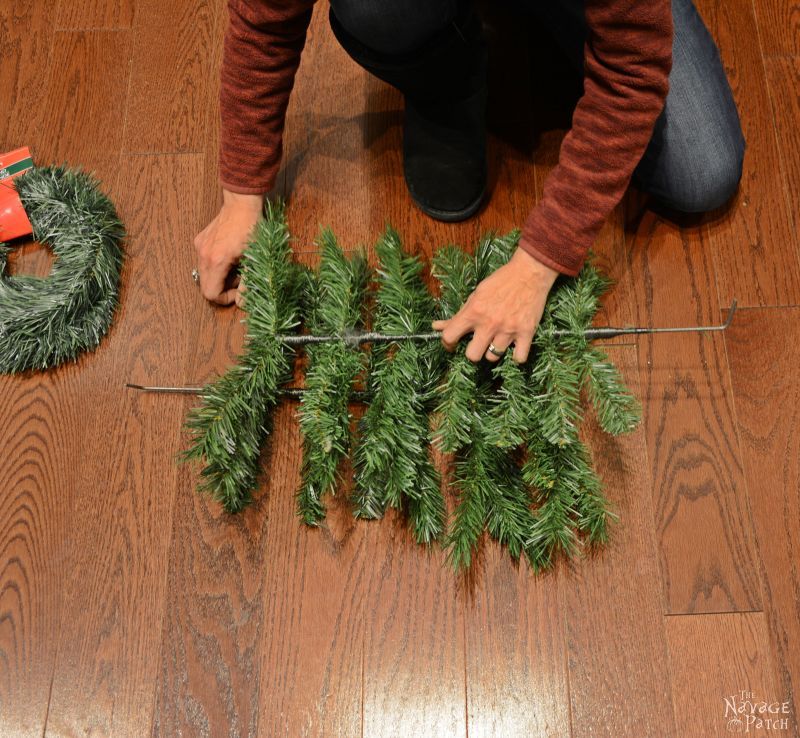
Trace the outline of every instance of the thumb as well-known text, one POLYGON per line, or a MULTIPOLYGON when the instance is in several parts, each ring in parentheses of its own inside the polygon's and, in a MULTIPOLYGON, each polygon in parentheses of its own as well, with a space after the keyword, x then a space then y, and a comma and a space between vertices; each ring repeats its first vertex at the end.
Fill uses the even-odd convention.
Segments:
POLYGON ((236 286, 235 301, 236 305, 241 309, 244 309, 244 299, 243 297, 245 289, 244 281, 239 281, 236 286))

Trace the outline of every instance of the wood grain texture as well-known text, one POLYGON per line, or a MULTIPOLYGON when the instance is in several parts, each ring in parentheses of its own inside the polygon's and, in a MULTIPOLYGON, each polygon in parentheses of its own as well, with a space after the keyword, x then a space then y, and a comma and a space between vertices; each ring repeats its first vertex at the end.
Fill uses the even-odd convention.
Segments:
MULTIPOLYGON (((357 736, 361 734, 362 681, 365 605, 366 527, 349 512, 347 486, 335 497, 324 501, 329 510, 325 524, 316 529, 304 526, 296 514, 295 493, 300 483, 301 441, 296 415, 297 404, 284 403, 276 418, 276 429, 267 465, 266 512, 271 526, 266 544, 263 596, 264 629, 260 644, 260 699, 258 717, 259 734, 275 736, 357 736)), ((294 135, 287 131, 283 177, 293 172, 293 182, 282 192, 290 199, 289 222, 299 260, 312 266, 320 263, 314 243, 320 224, 332 225, 344 248, 352 248, 363 235, 364 214, 368 211, 362 154, 357 148, 358 88, 345 87, 353 81, 352 69, 341 63, 341 56, 329 56, 334 48, 327 22, 327 5, 320 3, 315 9, 309 36, 308 57, 304 56, 290 105, 294 135), (330 74, 319 76, 319 65, 324 63, 330 74), (327 103, 319 106, 319 94, 325 94, 327 103)))
POLYGON ((61 30, 114 29, 126 29, 131 27, 134 17, 137 0, 55 0, 55 28, 61 30))
POLYGON ((791 305, 800 303, 800 268, 798 264, 799 242, 790 213, 781 175, 780 159, 771 118, 766 76, 751 2, 744 1, 699 0, 696 4, 720 50, 724 66, 740 115, 746 146, 743 172, 739 190, 729 204, 706 215, 710 249, 712 247, 720 307, 728 306, 734 297, 742 306, 791 305))
MULTIPOLYGON (((3 492, 0 519, 0 643, 3 680, 0 698, 0 733, 11 736, 43 735, 63 615, 61 605, 67 586, 63 575, 69 559, 73 526, 72 511, 78 487, 78 463, 88 452, 82 432, 87 400, 77 388, 85 381, 84 370, 95 358, 88 354, 78 362, 48 373, 2 379, 3 457, 0 486, 3 492)), ((24 3, 0 10, 4 44, 0 78, 7 113, 0 118, 4 150, 28 143, 37 163, 48 163, 55 150, 66 156, 73 150, 71 142, 60 139, 51 125, 50 108, 67 106, 67 99, 84 115, 102 114, 103 105, 113 103, 118 90, 93 69, 81 76, 80 67, 104 56, 110 36, 52 34, 50 12, 40 3, 24 3), (102 85, 92 90, 70 87, 69 78, 95 79, 102 85), (50 64, 54 58, 61 66, 63 87, 58 84, 50 64), (52 44, 55 35, 61 44, 52 44)), ((21 271, 42 274, 51 260, 47 248, 22 248, 21 271)), ((119 152, 102 152, 103 137, 75 142, 87 159, 100 161, 119 152)), ((68 131, 80 127, 79 115, 67 114, 59 121, 68 131)), ((106 190, 116 181, 116 170, 104 170, 106 190)), ((118 50, 124 57, 126 36, 118 50)))
POLYGON ((3 427, 0 443, 3 459, 0 469, 0 734, 7 736, 42 735, 45 725, 51 680, 58 647, 65 551, 69 546, 74 484, 70 471, 81 454, 81 443, 75 432, 81 416, 80 402, 72 391, 78 369, 73 366, 56 373, 0 378, 0 417, 3 427))
POLYGON ((211 107, 211 98, 217 96, 218 76, 211 70, 217 55, 209 52, 220 48, 222 9, 216 0, 184 0, 164 3, 159 0, 138 0, 131 66, 131 90, 128 101, 123 149, 130 152, 182 152, 203 151, 205 147, 207 118, 211 107), (169 43, 165 43, 165 30, 170 28, 169 43))
MULTIPOLYGON (((722 336, 715 334, 677 334, 641 337, 639 343, 641 398, 647 408, 645 422, 656 529, 660 553, 665 613, 687 613, 751 610, 761 607, 756 557, 752 542, 752 527, 742 470, 729 377, 722 336)), ((704 237, 704 230, 687 220, 681 228, 648 209, 637 210, 632 197, 627 199, 631 266, 634 277, 636 320, 637 325, 704 325, 721 322, 724 314, 719 308, 715 295, 711 245, 704 237)))
POLYGON ((285 403, 276 417, 281 436, 276 436, 268 472, 271 478, 268 490, 267 516, 270 520, 270 534, 265 550, 266 564, 263 607, 265 626, 260 645, 261 693, 258 722, 260 735, 281 736, 357 736, 361 735, 362 665, 365 607, 364 571, 366 563, 364 525, 354 520, 342 495, 328 502, 329 514, 325 525, 310 531, 297 518, 293 494, 299 482, 300 437, 292 405, 285 403))
POLYGON ((797 135, 797 121, 800 121, 800 97, 797 92, 800 88, 800 56, 789 58, 777 58, 768 60, 766 64, 773 118, 777 134, 779 155, 785 195, 789 206, 789 212, 793 219, 795 230, 800 222, 800 142, 797 135))
POLYGON ((77 388, 85 414, 79 427, 86 452, 76 460, 75 502, 71 553, 64 563, 65 589, 60 645, 49 707, 47 735, 138 736, 151 720, 163 618, 172 513, 178 474, 175 457, 180 448, 181 397, 138 395, 123 388, 125 380, 141 380, 171 366, 184 371, 188 361, 190 320, 176 320, 197 290, 186 276, 191 264, 189 252, 175 250, 174 240, 196 222, 198 197, 191 190, 203 171, 198 156, 124 157, 120 178, 126 189, 116 200, 129 230, 122 290, 122 304, 115 329, 85 368, 77 388), (148 208, 157 192, 161 207, 148 208))
POLYGON ((59 31, 53 34, 53 44, 44 96, 41 103, 30 109, 29 114, 20 124, 20 133, 25 141, 30 142, 36 162, 58 164, 62 163, 96 173, 100 180, 108 184, 115 182, 119 166, 126 98, 128 87, 130 37, 129 31, 98 31, 76 32, 59 31))
POLYGON ((762 52, 765 59, 783 55, 800 55, 800 4, 795 0, 752 0, 758 22, 758 28, 762 52))
POLYGON ((266 497, 262 496, 243 516, 230 516, 221 511, 219 505, 196 491, 197 475, 187 467, 180 476, 172 534, 165 614, 152 736, 194 735, 225 735, 256 736, 260 685, 260 660, 265 633, 264 614, 264 575, 272 564, 267 558, 266 539, 269 520, 264 514, 266 497))
POLYGON ((744 311, 726 337, 744 466, 747 478, 755 532, 763 566, 759 573, 764 593, 765 616, 769 626, 769 635, 778 670, 775 699, 793 699, 794 736, 800 735, 800 727, 797 719, 800 714, 800 613, 797 605, 800 600, 800 576, 797 553, 800 548, 800 439, 798 413, 800 406, 800 384, 796 369, 800 356, 800 309, 744 311))
MULTIPOLYGON (((590 412, 582 430, 610 502, 620 516, 620 523, 611 525, 609 545, 592 556, 571 562, 562 559, 556 570, 556 609, 549 619, 549 628, 561 630, 568 677, 568 725, 563 726, 573 736, 676 735, 672 714, 656 542, 654 538, 652 504, 649 496, 634 491, 652 487, 643 428, 628 436, 613 438, 603 433, 590 412), (637 639, 628 637, 635 630, 637 639), (646 722, 639 719, 646 712, 646 722)), ((560 145, 581 90, 581 84, 551 39, 542 37, 529 44, 537 61, 533 101, 541 131, 535 155, 537 197, 541 197, 544 181, 557 162, 560 145)), ((632 271, 624 225, 624 209, 621 204, 610 214, 592 249, 594 263, 614 281, 595 319, 595 325, 634 325, 634 281, 639 276, 632 271)), ((640 396, 637 355, 629 337, 620 336, 602 345, 621 370, 633 394, 640 396)), ((560 731, 552 728, 536 734, 557 735, 560 731)))
MULTIPOLYGON (((610 501, 621 520, 610 527, 610 543, 585 559, 567 563, 558 570, 559 612, 564 621, 566 657, 568 661, 572 736, 651 736, 659 738, 682 735, 674 724, 662 610, 663 606, 656 540, 652 525, 652 503, 646 492, 652 485, 647 462, 646 431, 644 425, 631 434, 615 437, 604 434, 590 413, 581 430, 610 501)), ((636 348, 631 346, 609 348, 629 388, 641 397, 636 348)))
MULTIPOLYGON (((417 217, 403 182, 400 148, 402 100, 395 91, 371 78, 335 44, 327 24, 327 4, 317 4, 290 111, 291 133, 287 127, 286 191, 291 200, 290 225, 298 238, 298 250, 311 249, 319 224, 330 225, 348 247, 367 244, 374 265, 372 246, 388 220, 397 228, 409 252, 429 255, 433 245, 443 243, 459 229, 417 217), (323 110, 310 102, 318 96, 321 80, 316 71, 323 62, 331 71, 324 81, 331 98, 323 110)), ((373 736, 401 735, 409 731, 424 735, 464 735, 466 731, 463 638, 463 626, 453 576, 443 568, 440 551, 428 551, 414 543, 399 516, 390 513, 383 521, 358 521, 348 535, 348 549, 358 544, 361 560, 349 564, 364 578, 359 584, 362 611, 361 644, 351 644, 354 653, 363 654, 363 729, 356 720, 351 729, 373 736)), ((308 729, 315 735, 318 728, 313 722, 308 729)))
POLYGON ((23 134, 23 122, 31 110, 38 111, 45 103, 44 90, 47 77, 48 62, 53 34, 49 14, 46 4, 33 0, 17 3, 3 3, 0 8, 0 88, 3 98, 3 113, 0 117, 0 152, 5 152, 24 145, 35 147, 36 139, 28 139, 23 134))
POLYGON ((748 721, 747 712, 736 714, 743 701, 781 703, 786 699, 778 690, 768 642, 767 623, 763 612, 753 613, 725 613, 679 616, 666 618, 666 625, 675 714, 680 736, 687 738, 708 738, 728 736, 732 733, 746 733, 759 736, 792 735, 787 728, 776 725, 770 728, 754 720, 770 717, 785 718, 787 727, 795 722, 792 715, 770 715, 755 713, 748 721))

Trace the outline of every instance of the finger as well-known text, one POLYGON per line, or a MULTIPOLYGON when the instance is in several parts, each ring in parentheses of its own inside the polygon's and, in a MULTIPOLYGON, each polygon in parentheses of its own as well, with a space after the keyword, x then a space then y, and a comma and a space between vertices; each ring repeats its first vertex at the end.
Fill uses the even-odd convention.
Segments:
POLYGON ((204 263, 202 261, 198 268, 200 276, 200 291, 207 300, 221 304, 231 304, 219 302, 225 292, 225 280, 229 271, 230 265, 225 263, 215 264, 204 263))
POLYGON ((474 322, 470 314, 462 311, 448 321, 447 325, 441 333, 441 338, 443 343, 448 351, 453 351, 462 337, 474 329, 474 322))
POLYGON ((482 358, 487 351, 488 346, 492 338, 492 334, 485 330, 477 330, 474 334, 465 351, 465 354, 470 361, 477 362, 482 358))
POLYGON ((441 330, 445 328, 450 321, 447 319, 440 319, 432 321, 431 326, 434 330, 441 330))
MULTIPOLYGON (((503 352, 507 350, 511 342, 512 337, 509 333, 508 335, 499 334, 493 338, 491 342, 496 351, 503 352)), ((499 361, 501 357, 496 355, 487 349, 484 355, 489 361, 494 362, 499 361)))
POLYGON ((517 336, 514 341, 514 349, 512 359, 517 363, 524 363, 528 358, 533 338, 534 333, 525 333, 517 336))
POLYGON ((237 286, 235 297, 235 301, 237 306, 241 309, 245 309, 244 299, 244 295, 245 287, 243 282, 239 282, 237 286))
POLYGON ((216 297, 212 299, 212 302, 222 306, 227 306, 233 304, 236 300, 237 292, 237 288, 231 288, 222 292, 216 297))

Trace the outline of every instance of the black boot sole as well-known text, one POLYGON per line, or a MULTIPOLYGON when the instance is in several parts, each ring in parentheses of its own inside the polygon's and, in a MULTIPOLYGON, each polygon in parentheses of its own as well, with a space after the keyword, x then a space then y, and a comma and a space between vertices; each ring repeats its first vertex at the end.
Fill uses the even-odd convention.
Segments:
POLYGON ((488 188, 484 187, 479 196, 468 206, 458 211, 442 210, 433 208, 416 199, 407 178, 405 178, 408 191, 411 198, 415 205, 425 214, 436 220, 444 222, 457 222, 465 220, 478 212, 483 203, 488 188))

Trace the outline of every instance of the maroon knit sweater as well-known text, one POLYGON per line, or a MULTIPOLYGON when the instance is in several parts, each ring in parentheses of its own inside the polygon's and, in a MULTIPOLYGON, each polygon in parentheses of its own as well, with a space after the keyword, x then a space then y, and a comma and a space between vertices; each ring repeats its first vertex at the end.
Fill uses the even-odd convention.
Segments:
MULTIPOLYGON (((606 218, 621 198, 646 147, 668 91, 672 57, 672 27, 671 0, 586 0, 585 12, 589 33, 584 50, 584 92, 574 111, 571 129, 563 139, 558 162, 544 182, 542 197, 526 219, 519 246, 540 261, 564 274, 577 275, 606 218)), ((284 118, 315 0, 228 0, 229 23, 225 34, 220 93, 221 115, 220 178, 224 188, 239 193, 264 193, 273 188, 281 161, 284 118)))

